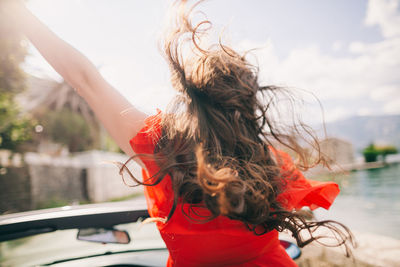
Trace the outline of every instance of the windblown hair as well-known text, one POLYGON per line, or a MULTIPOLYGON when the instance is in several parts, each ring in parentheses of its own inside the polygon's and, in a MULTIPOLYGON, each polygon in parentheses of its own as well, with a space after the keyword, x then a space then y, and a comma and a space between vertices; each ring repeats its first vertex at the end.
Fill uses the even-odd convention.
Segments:
MULTIPOLYGON (((170 175, 174 192, 174 203, 167 219, 171 218, 179 201, 193 205, 203 205, 213 213, 209 220, 221 215, 241 221, 258 236, 274 229, 281 231, 288 229, 301 247, 324 236, 313 236, 316 227, 325 226, 334 232, 338 245, 347 244, 346 240, 352 241, 352 235, 345 225, 332 221, 313 222, 306 220, 301 212, 285 210, 277 200, 277 196, 283 191, 287 180, 295 179, 294 170, 282 171, 282 160, 274 147, 282 147, 295 153, 299 160, 297 167, 303 170, 323 161, 317 138, 307 126, 301 123, 296 123, 286 126, 281 122, 277 112, 283 100, 288 100, 284 105, 291 105, 294 99, 289 90, 275 86, 261 86, 258 81, 258 68, 252 65, 241 55, 221 42, 204 48, 201 42, 210 29, 211 24, 207 19, 193 25, 191 19, 193 9, 197 4, 188 9, 186 1, 182 0, 176 3, 178 13, 172 29, 163 44, 163 52, 170 67, 172 84, 178 93, 170 108, 170 112, 163 115, 162 122, 162 135, 152 156, 160 167, 160 172, 148 181, 141 182, 133 177, 136 182, 148 186, 158 185, 166 175, 170 175), (305 145, 317 151, 314 161, 310 162, 309 149, 304 149, 305 145), (309 231, 308 237, 299 234, 303 230, 309 231)), ((123 165, 121 172, 127 166, 123 165)))

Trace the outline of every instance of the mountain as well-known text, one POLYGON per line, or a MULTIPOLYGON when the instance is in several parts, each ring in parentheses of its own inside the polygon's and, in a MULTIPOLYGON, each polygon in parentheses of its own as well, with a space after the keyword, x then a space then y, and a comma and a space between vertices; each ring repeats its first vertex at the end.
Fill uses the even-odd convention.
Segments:
POLYGON ((332 122, 326 124, 327 133, 329 137, 337 137, 348 141, 352 143, 355 150, 360 151, 371 143, 380 144, 386 144, 393 145, 400 149, 400 115, 380 115, 378 116, 358 116, 332 122))

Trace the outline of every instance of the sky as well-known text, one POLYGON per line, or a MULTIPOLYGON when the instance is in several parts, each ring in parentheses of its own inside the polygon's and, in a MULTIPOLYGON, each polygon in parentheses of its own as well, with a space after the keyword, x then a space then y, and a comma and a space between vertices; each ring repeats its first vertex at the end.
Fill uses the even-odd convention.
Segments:
MULTIPOLYGON (((248 59, 260 67, 260 83, 286 86, 294 90, 304 92, 306 101, 314 94, 322 104, 326 121, 332 121, 357 115, 400 114, 400 0, 248 0, 208 0, 198 6, 212 23, 214 32, 222 37, 223 42, 242 52, 256 47, 248 59)), ((58 35, 83 53, 97 66, 104 77, 134 105, 150 114, 155 112, 156 108, 165 109, 174 92, 170 85, 168 67, 157 48, 164 29, 170 2, 163 0, 142 1, 134 0, 30 0, 28 6, 31 11, 58 35)), ((61 80, 34 48, 30 47, 30 53, 24 65, 27 72, 43 77, 61 80)), ((316 104, 314 99, 303 117, 310 121, 315 118, 316 104)))

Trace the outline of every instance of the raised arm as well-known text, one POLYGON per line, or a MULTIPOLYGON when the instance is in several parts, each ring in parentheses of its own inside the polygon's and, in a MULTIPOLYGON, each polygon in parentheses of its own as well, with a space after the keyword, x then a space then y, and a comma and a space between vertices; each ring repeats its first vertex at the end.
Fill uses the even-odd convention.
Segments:
POLYGON ((59 38, 42 23, 22 4, 14 0, 12 1, 0 2, 1 8, 10 14, 10 18, 16 23, 17 29, 27 36, 28 38, 50 64, 87 102, 93 110, 98 118, 122 150, 128 155, 132 156, 133 152, 129 144, 129 140, 139 131, 144 124, 144 120, 147 116, 134 107, 116 90, 104 79, 93 64, 82 54, 66 42, 59 38))

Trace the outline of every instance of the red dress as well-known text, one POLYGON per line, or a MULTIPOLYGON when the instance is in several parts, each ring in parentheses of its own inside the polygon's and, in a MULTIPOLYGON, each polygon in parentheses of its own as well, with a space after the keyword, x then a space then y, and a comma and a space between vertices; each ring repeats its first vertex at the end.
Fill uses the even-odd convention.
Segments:
MULTIPOLYGON (((278 232, 274 230, 258 237, 247 229, 242 222, 230 219, 224 216, 220 216, 207 223, 193 223, 184 216, 182 208, 188 211, 189 204, 179 204, 168 223, 157 222, 157 226, 170 254, 167 266, 297 266, 293 260, 287 255, 284 249, 279 243, 278 232)), ((289 210, 298 209, 304 206, 308 206, 312 209, 319 207, 328 209, 339 192, 338 184, 331 182, 322 182, 307 180, 300 172, 296 171, 297 179, 288 182, 283 193, 278 196, 278 200, 289 210)), ((173 194, 170 176, 166 176, 157 186, 145 186, 144 190, 150 216, 163 218, 167 216, 172 206, 173 200, 173 194)), ((136 153, 152 154, 156 144, 161 135, 161 111, 158 114, 147 118, 145 127, 129 142, 136 153)), ((151 158, 139 157, 147 168, 142 170, 143 179, 147 179, 159 171, 157 164, 151 158)), ((284 162, 283 169, 295 167, 287 154, 280 153, 284 162)), ((195 214, 191 213, 193 217, 210 214, 206 208, 196 207, 195 214)))

